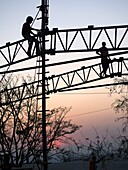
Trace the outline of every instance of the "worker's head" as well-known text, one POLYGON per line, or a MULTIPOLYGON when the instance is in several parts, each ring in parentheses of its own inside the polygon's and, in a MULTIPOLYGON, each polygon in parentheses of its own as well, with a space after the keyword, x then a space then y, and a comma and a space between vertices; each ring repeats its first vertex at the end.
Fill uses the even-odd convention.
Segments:
POLYGON ((33 19, 33 17, 29 16, 26 18, 26 22, 31 23, 32 23, 33 19))
POLYGON ((93 160, 96 160, 96 156, 94 154, 92 157, 93 160))
POLYGON ((104 42, 102 42, 102 46, 105 47, 106 45, 106 43, 104 42))

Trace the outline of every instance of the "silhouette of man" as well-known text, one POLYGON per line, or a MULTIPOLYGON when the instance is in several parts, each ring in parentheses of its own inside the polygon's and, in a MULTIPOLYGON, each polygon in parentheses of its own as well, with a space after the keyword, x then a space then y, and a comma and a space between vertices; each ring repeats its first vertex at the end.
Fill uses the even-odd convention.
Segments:
POLYGON ((102 77, 103 75, 103 73, 105 77, 106 75, 107 69, 109 68, 109 64, 108 53, 108 49, 106 47, 106 43, 104 42, 102 42, 102 47, 97 50, 96 53, 97 54, 101 56, 101 62, 103 70, 100 74, 102 77))
POLYGON ((35 43, 36 51, 36 55, 38 55, 40 53, 39 48, 39 43, 37 39, 36 40, 35 35, 32 31, 32 30, 39 31, 36 29, 31 27, 30 24, 32 23, 33 19, 31 16, 29 16, 26 18, 26 22, 23 24, 22 29, 22 35, 27 41, 28 39, 28 42, 29 44, 27 53, 30 57, 31 55, 31 51, 33 43, 34 41, 35 43), (32 33, 33 36, 31 36, 32 33))
POLYGON ((98 160, 96 160, 96 156, 94 155, 93 154, 89 162, 89 170, 97 170, 97 163, 98 163, 104 158, 102 158, 98 160))
POLYGON ((96 157, 94 156, 93 155, 89 162, 89 170, 96 170, 97 168, 96 161, 96 157))

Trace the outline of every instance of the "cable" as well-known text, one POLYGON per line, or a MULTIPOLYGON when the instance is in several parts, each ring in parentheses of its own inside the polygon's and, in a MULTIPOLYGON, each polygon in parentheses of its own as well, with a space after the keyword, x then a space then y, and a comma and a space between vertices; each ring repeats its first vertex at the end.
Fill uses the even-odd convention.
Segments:
MULTIPOLYGON (((103 95, 106 94, 110 94, 110 92, 95 92, 91 93, 93 92, 88 93, 90 92, 86 93, 63 93, 61 92, 56 95, 91 95, 100 94, 98 95, 103 94, 103 95)), ((120 93, 127 93, 127 91, 123 92, 120 93)), ((117 94, 117 92, 112 92, 115 94, 117 94)))
MULTIPOLYGON (((87 95, 90 94, 88 95, 92 94, 90 95, 101 94, 111 94, 109 92, 105 92, 93 93, 64 93, 61 92, 57 94, 60 95, 87 95)), ((122 93, 126 93, 128 92, 124 92, 122 93)), ((116 93, 115 91, 114 93, 116 93)))
POLYGON ((103 111, 112 109, 110 108, 104 108, 106 109, 96 110, 98 111, 93 111, 85 113, 78 114, 70 116, 68 116, 65 118, 74 117, 81 116, 89 114, 103 111))
POLYGON ((34 23, 37 18, 38 15, 40 11, 39 9, 31 25, 32 27, 34 23))

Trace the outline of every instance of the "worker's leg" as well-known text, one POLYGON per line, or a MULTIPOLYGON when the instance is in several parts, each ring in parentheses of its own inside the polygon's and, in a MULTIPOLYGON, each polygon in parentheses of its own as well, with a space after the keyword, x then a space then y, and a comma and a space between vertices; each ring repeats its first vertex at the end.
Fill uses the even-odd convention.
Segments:
POLYGON ((39 42, 34 36, 33 39, 34 43, 35 41, 36 52, 37 56, 40 52, 39 47, 39 42))
POLYGON ((30 57, 31 55, 31 51, 33 43, 33 39, 30 35, 26 35, 25 38, 27 41, 28 39, 28 49, 27 53, 30 57))

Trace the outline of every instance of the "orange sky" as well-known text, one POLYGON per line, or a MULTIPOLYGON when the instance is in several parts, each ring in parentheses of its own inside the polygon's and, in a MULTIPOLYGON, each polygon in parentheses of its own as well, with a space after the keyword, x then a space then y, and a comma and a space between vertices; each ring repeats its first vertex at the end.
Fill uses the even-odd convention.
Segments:
MULTIPOLYGON (((73 106, 72 107, 71 111, 67 114, 67 119, 72 119, 72 122, 83 126, 81 130, 84 135, 88 137, 95 135, 93 128, 93 126, 95 127, 100 134, 104 134, 104 130, 109 130, 110 134, 118 134, 118 129, 119 127, 121 131, 121 123, 119 122, 115 122, 115 121, 119 114, 115 114, 115 113, 111 107, 111 103, 112 104, 116 98, 120 96, 116 94, 113 94, 110 98, 109 91, 109 90, 105 88, 96 88, 98 89, 94 89, 79 91, 74 91, 72 95, 71 93, 66 94, 62 93, 52 94, 50 98, 49 100, 48 98, 48 107, 51 108, 62 106, 67 107, 73 106), (106 93, 104 94, 101 93, 106 93)), ((77 136, 80 135, 78 132, 77 136)))

